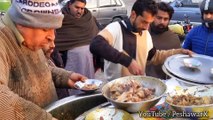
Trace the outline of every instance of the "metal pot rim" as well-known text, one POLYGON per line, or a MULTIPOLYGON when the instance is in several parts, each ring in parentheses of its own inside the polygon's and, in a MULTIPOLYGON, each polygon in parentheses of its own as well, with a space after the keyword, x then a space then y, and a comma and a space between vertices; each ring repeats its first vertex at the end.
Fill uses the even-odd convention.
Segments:
POLYGON ((167 88, 166 84, 160 80, 160 79, 148 76, 128 76, 124 77, 118 78, 109 82, 104 85, 101 92, 102 92, 102 95, 111 101, 124 104, 131 104, 135 103, 133 104, 145 103, 149 102, 154 101, 164 96, 165 96, 165 95, 167 88), (138 77, 147 79, 151 79, 155 80, 159 82, 163 85, 164 85, 165 89, 165 91, 160 95, 148 100, 136 102, 119 102, 115 100, 114 100, 107 96, 105 91, 103 90, 104 88, 110 86, 108 85, 112 84, 117 81, 129 78, 130 78, 133 77, 133 78, 138 77))

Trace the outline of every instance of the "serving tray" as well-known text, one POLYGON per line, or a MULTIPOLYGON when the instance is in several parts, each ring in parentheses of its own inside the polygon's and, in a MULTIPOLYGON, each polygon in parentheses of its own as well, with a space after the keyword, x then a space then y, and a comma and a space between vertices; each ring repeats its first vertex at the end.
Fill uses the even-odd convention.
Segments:
POLYGON ((213 68, 213 57, 208 56, 204 55, 196 54, 193 55, 193 59, 199 60, 202 64, 199 68, 189 68, 184 65, 183 61, 185 58, 189 58, 189 56, 187 55, 178 54, 176 55, 175 55, 168 57, 164 63, 164 65, 168 71, 169 72, 173 74, 178 77, 188 81, 199 83, 208 84, 213 84, 213 75, 211 73, 211 68, 213 68))

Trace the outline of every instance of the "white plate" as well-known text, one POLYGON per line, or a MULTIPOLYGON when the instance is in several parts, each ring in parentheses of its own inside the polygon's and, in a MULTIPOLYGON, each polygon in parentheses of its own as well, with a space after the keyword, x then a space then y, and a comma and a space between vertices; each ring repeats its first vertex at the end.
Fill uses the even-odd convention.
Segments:
POLYGON ((93 79, 88 79, 86 80, 84 81, 86 82, 82 82, 80 81, 76 82, 74 86, 75 88, 85 92, 93 92, 100 88, 100 87, 103 82, 101 80, 93 79), (86 85, 89 85, 87 84, 92 85, 93 85, 93 84, 97 86, 97 88, 93 89, 86 89, 82 88, 86 85))
POLYGON ((194 58, 186 58, 182 60, 184 61, 183 62, 186 67, 197 69, 198 68, 203 64, 198 60, 194 58))

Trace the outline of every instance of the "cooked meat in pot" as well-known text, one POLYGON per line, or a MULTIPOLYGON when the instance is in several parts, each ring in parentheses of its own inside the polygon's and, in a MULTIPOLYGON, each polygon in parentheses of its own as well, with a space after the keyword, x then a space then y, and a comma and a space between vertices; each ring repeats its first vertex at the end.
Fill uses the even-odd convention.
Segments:
POLYGON ((149 88, 144 87, 142 84, 137 82, 138 81, 132 80, 127 81, 129 82, 123 83, 114 83, 110 88, 110 98, 112 98, 114 100, 121 102, 138 102, 148 100, 154 98, 155 89, 149 88))

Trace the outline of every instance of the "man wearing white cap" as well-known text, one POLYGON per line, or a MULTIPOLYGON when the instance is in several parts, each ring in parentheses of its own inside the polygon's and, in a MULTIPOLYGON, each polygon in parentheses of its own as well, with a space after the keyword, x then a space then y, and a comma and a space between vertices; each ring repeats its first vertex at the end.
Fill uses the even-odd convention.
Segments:
POLYGON ((46 62, 45 57, 41 48, 48 44, 54 44, 55 35, 54 34, 54 29, 61 27, 63 16, 61 13, 59 4, 58 4, 57 0, 14 0, 11 6, 6 14, 0 20, 0 119, 15 120, 49 120, 54 119, 51 114, 46 112, 43 108, 53 102, 57 100, 57 94, 56 96, 55 86, 60 87, 73 87, 74 82, 81 80, 83 81, 86 78, 80 74, 54 67, 50 70, 46 62))

